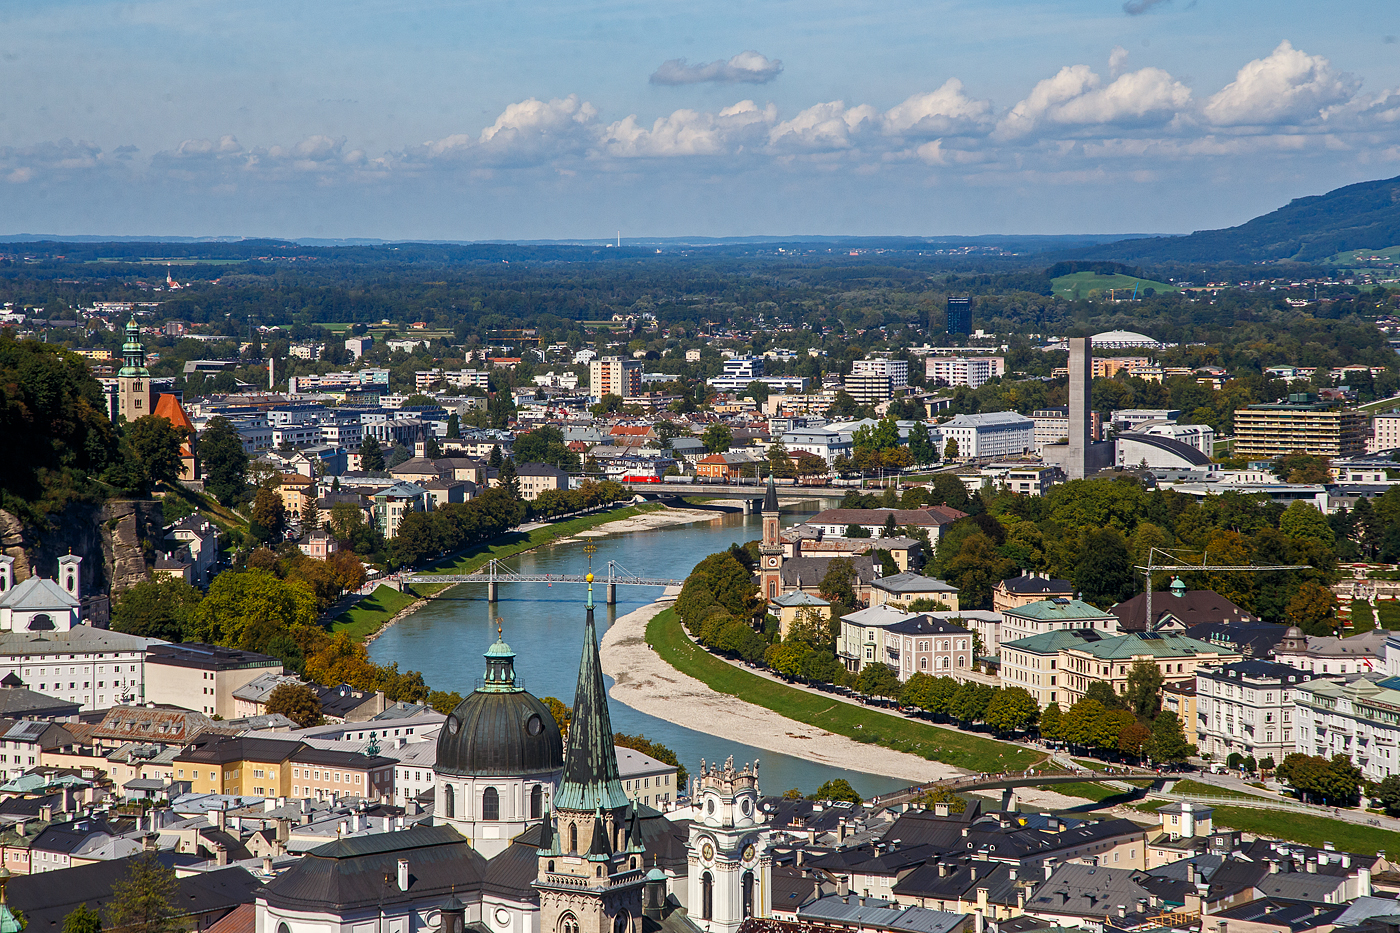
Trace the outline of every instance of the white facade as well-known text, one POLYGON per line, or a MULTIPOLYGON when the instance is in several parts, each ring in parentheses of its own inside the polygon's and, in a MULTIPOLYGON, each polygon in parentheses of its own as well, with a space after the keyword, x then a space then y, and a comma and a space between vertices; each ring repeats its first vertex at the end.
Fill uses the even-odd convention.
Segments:
POLYGON ((798 452, 805 452, 823 458, 829 464, 833 462, 837 456, 849 456, 853 449, 852 436, 847 432, 830 430, 825 428, 816 427, 792 430, 782 435, 780 440, 788 452, 790 456, 798 452))
POLYGON ((908 362, 904 360, 884 359, 875 359, 853 360, 852 369, 853 374, 866 374, 882 376, 888 379, 891 390, 902 388, 908 385, 908 362))
POLYGON ((938 426, 945 443, 950 438, 957 442, 958 456, 964 458, 975 458, 1016 456, 1034 448, 1034 422, 1029 418, 1013 412, 997 412, 977 415, 959 415, 938 426))
POLYGON ((1360 769, 1365 780, 1378 782, 1389 776, 1400 773, 1400 692, 1380 685, 1387 676, 1378 673, 1352 674, 1340 679, 1326 678, 1308 681, 1294 690, 1296 726, 1295 750, 1300 753, 1330 758, 1338 754, 1346 755, 1360 769))
POLYGON ((563 769, 550 775, 534 775, 528 778, 505 776, 478 777, 442 774, 435 775, 434 822, 450 825, 463 835, 473 847, 489 859, 502 852, 510 845, 510 840, 550 813, 555 790, 563 769))
POLYGON ((78 625, 67 631, 17 632, 0 634, 0 678, 12 672, 31 689, 81 705, 84 710, 101 709, 122 703, 141 702, 145 700, 145 656, 147 647, 156 640, 78 625))
POLYGON ((950 386, 966 386, 977 388, 994 378, 1003 376, 1005 371, 1005 357, 957 357, 929 356, 925 362, 925 374, 927 379, 937 381, 950 386))
POLYGON ((13 580, 13 557, 0 554, 0 632, 65 632, 80 624, 81 576, 81 558, 70 554, 59 558, 59 572, 57 581, 35 576, 16 584, 13 580))
POLYGON ((772 917, 772 859, 768 852, 771 832, 760 812, 757 763, 736 771, 731 757, 722 768, 702 765, 692 796, 697 813, 689 828, 688 863, 688 912, 691 919, 708 933, 736 933, 746 918, 765 919, 772 917))
POLYGON ((1167 421, 1151 421, 1137 427, 1137 433, 1169 438, 1190 446, 1208 456, 1213 456, 1215 431, 1207 425, 1185 425, 1167 421))
POLYGON ((1223 761, 1232 753, 1255 757, 1259 761, 1271 756, 1277 764, 1294 751, 1294 687, 1311 678, 1289 666, 1263 661, 1242 661, 1213 668, 1200 668, 1196 675, 1197 709, 1195 740, 1201 753, 1209 753, 1214 760, 1223 761))
POLYGON ((1372 433, 1367 443, 1367 451, 1373 453, 1379 451, 1400 448, 1400 412, 1394 413, 1378 414, 1373 417, 1372 433))

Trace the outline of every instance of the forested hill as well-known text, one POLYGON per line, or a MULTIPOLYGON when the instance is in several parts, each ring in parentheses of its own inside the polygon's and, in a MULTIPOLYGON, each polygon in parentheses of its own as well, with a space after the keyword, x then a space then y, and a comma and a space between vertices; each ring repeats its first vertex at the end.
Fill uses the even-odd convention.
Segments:
POLYGON ((1349 185, 1319 196, 1300 198, 1277 210, 1232 228, 1199 231, 1188 236, 1133 239, 1091 248, 1080 254, 1084 257, 1139 263, 1180 262, 1242 262, 1281 261, 1316 262, 1343 251, 1358 249, 1377 249, 1400 244, 1400 177, 1349 185))

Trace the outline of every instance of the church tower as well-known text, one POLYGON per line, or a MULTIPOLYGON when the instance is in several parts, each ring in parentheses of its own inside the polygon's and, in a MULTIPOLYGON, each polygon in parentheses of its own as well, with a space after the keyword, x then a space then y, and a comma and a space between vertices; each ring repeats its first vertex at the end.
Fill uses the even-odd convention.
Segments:
POLYGON ((624 792, 619 774, 594 619, 593 576, 590 571, 582 659, 567 740, 562 781, 554 800, 553 821, 547 821, 538 853, 538 872, 535 884, 540 900, 539 933, 642 933, 643 887, 646 879, 640 817, 635 804, 624 792))
POLYGON ((689 917, 708 933, 735 933, 747 918, 767 919, 772 917, 772 860, 768 851, 771 832, 759 810, 758 762, 736 771, 732 756, 722 767, 701 765, 699 777, 695 779, 692 800, 700 816, 690 824, 688 849, 689 917))
POLYGON ((762 520, 762 540, 760 546, 760 588, 763 598, 771 601, 782 595, 781 567, 783 559, 783 548, 780 538, 780 512, 775 484, 772 476, 770 475, 761 512, 762 520))
POLYGON ((117 375, 118 391, 117 421, 131 422, 153 413, 151 402, 150 374, 146 367, 146 355, 140 340, 139 326, 134 315, 125 328, 125 340, 122 350, 124 362, 117 375))

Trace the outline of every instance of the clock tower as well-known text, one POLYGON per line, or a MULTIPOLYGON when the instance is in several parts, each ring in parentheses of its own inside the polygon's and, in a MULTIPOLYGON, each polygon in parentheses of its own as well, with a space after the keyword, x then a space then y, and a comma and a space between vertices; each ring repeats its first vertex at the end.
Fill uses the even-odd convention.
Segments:
POLYGON ((771 831, 759 809, 758 762, 736 771, 732 757, 721 767, 701 765, 700 774, 695 780, 691 798, 698 817, 690 824, 688 850, 689 918, 707 933, 735 933, 747 918, 767 919, 772 917, 771 857, 768 852, 771 831))
POLYGON ((762 540, 760 546, 760 588, 763 598, 770 601, 782 595, 781 567, 783 559, 783 548, 780 538, 780 512, 774 479, 770 476, 761 511, 762 521, 762 540))
POLYGON ((146 355, 140 339, 140 329, 134 315, 126 326, 123 348, 123 365, 117 374, 118 392, 117 415, 119 421, 124 420, 129 423, 153 413, 151 401, 150 374, 146 366, 146 355))

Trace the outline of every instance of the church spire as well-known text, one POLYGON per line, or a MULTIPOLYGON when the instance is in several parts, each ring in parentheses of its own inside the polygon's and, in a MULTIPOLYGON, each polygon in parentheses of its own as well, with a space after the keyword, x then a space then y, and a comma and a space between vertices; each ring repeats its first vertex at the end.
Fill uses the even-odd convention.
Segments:
POLYGON ((773 513, 780 513, 780 508, 774 478, 771 472, 770 473, 761 512, 762 514, 773 513))
POLYGON ((583 650, 569 730, 562 783, 555 798, 555 809, 591 812, 600 807, 604 810, 617 810, 627 806, 629 799, 623 789, 618 769, 605 685, 601 668, 595 622, 592 588, 593 575, 590 571, 585 578, 589 584, 583 650))

